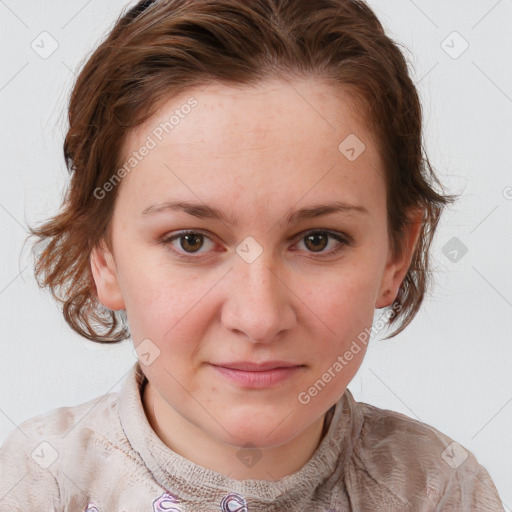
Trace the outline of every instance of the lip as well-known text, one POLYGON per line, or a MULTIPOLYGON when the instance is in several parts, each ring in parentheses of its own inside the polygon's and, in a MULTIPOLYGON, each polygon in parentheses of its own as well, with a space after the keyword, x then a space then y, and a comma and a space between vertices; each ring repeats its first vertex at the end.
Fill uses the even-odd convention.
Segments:
POLYGON ((244 362, 234 363, 212 364, 213 368, 224 377, 236 384, 243 387, 256 388, 262 388, 269 387, 292 377, 299 370, 305 366, 292 363, 274 361, 263 363, 254 363, 244 362))
POLYGON ((279 368, 286 368, 302 366, 295 363, 283 361, 270 361, 255 363, 257 362, 251 362, 242 361, 238 362, 231 362, 211 363, 217 366, 230 369, 254 372, 261 371, 265 371, 274 369, 279 368))

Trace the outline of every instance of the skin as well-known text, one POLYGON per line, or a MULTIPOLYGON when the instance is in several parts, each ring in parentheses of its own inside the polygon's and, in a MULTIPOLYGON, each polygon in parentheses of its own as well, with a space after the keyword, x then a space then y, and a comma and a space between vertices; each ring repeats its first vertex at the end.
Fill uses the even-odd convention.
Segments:
POLYGON ((112 252, 103 243, 91 252, 91 266, 100 302, 112 310, 126 309, 134 345, 147 338, 161 352, 149 366, 141 365, 148 381, 142 401, 150 424, 162 441, 177 453, 202 466, 237 479, 276 479, 297 472, 311 457, 320 442, 325 412, 340 399, 362 362, 367 348, 362 343, 360 352, 307 404, 299 403, 298 394, 308 390, 349 347, 358 334, 371 326, 375 309, 391 305, 407 272, 421 224, 418 219, 405 234, 406 249, 400 257, 392 256, 387 235, 386 198, 382 163, 371 133, 366 128, 348 91, 335 89, 315 78, 289 83, 277 80, 262 82, 256 87, 234 87, 213 83, 206 88, 194 88, 166 102, 152 119, 130 133, 125 145, 125 156, 142 146, 153 129, 193 96, 199 103, 121 182, 112 222, 112 252), (283 360, 305 365, 288 379, 263 389, 248 389, 233 383, 217 372, 210 364, 225 361, 262 361, 283 360), (183 212, 169 211, 153 215, 140 214, 147 206, 172 199, 204 203, 238 219, 238 226, 213 219, 201 219, 183 212), (281 226, 277 224, 292 210, 337 200, 365 207, 368 213, 340 212, 281 226), (337 147, 349 134, 356 134, 367 148, 352 162, 337 147), (264 251, 250 264, 236 253, 236 248, 250 235, 264 251), (308 242, 305 232, 322 229, 350 237, 351 243, 342 245, 333 237, 318 238, 317 245, 308 242), (236 455, 249 443, 256 448, 261 459, 249 468, 236 455), (178 238, 166 245, 160 240, 185 229, 199 230, 199 240, 178 238), (177 252, 190 257, 190 262, 177 258, 177 252))

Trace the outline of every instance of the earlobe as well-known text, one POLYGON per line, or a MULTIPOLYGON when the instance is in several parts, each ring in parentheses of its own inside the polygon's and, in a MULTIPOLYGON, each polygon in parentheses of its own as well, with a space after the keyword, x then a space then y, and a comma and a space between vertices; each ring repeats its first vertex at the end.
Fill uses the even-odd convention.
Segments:
POLYGON ((389 288, 380 292, 379 298, 374 306, 379 309, 386 307, 392 304, 396 297, 398 292, 396 291, 393 293, 389 288))
POLYGON ((398 295, 398 291, 409 269, 418 241, 423 223, 423 212, 422 210, 414 216, 414 220, 406 226, 403 243, 403 250, 402 254, 393 256, 390 252, 382 278, 378 298, 375 305, 376 308, 383 308, 392 304, 398 295))
POLYGON ((100 244, 94 247, 91 252, 90 259, 91 270, 96 287, 98 299, 104 306, 112 310, 120 310, 126 308, 119 285, 115 262, 112 254, 103 241, 100 244))

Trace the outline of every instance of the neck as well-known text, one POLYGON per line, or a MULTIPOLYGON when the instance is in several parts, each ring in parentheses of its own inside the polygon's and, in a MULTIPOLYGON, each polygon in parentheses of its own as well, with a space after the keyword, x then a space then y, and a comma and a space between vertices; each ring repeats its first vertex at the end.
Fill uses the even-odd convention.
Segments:
POLYGON ((241 447, 224 443, 214 438, 179 414, 156 391, 147 381, 143 393, 143 403, 147 419, 157 435, 170 449, 194 463, 237 480, 253 479, 258 480, 275 480, 299 471, 309 460, 319 445, 325 433, 324 422, 326 415, 322 415, 297 436, 287 443, 278 446, 266 447, 241 447))

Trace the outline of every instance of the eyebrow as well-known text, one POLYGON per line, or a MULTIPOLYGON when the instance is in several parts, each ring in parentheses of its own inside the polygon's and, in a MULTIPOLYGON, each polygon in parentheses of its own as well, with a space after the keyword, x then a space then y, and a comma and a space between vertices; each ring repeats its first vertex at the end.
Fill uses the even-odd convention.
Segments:
MULTIPOLYGON (((226 214, 218 209, 204 204, 181 201, 168 201, 161 203, 156 203, 144 209, 141 213, 143 215, 151 215, 167 211, 183 211, 188 214, 203 219, 215 219, 234 226, 238 226, 238 218, 228 218, 226 214)), ((291 224, 295 222, 299 222, 303 220, 335 213, 352 213, 369 214, 369 211, 364 207, 360 205, 356 205, 341 201, 336 201, 331 203, 314 205, 289 212, 279 223, 281 225, 291 224)))

